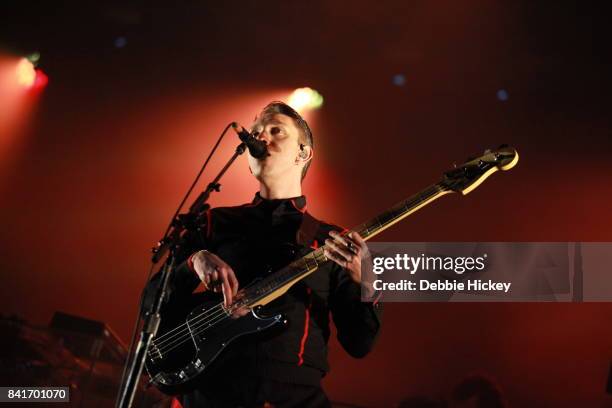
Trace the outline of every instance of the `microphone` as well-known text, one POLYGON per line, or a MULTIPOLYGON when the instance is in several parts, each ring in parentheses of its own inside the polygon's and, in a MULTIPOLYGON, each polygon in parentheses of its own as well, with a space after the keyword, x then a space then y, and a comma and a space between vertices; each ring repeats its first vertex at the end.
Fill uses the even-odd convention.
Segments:
POLYGON ((257 159, 262 159, 268 155, 267 144, 263 141, 256 138, 243 127, 239 125, 235 122, 232 122, 232 127, 240 139, 247 147, 251 155, 252 156, 257 159))

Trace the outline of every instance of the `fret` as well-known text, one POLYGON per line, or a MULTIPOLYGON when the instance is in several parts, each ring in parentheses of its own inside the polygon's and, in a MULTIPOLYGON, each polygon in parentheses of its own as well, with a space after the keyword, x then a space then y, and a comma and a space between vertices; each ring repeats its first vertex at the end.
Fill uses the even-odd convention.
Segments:
POLYGON ((406 200, 399 203, 388 211, 381 214, 373 220, 374 225, 366 227, 364 238, 382 229, 400 218, 405 214, 437 194, 442 191, 436 183, 421 192, 406 200))
POLYGON ((316 260, 312 259, 314 261, 314 265, 311 261, 311 258, 310 253, 302 258, 303 259, 306 266, 306 270, 310 270, 310 269, 318 267, 316 260))
POLYGON ((381 226, 387 224, 387 223, 392 221, 397 215, 396 213, 392 211, 388 211, 388 212, 383 213, 376 218, 378 222, 381 226))
POLYGON ((368 231, 368 235, 372 234, 378 231, 379 230, 381 225, 380 224, 378 221, 378 217, 374 217, 368 224, 367 231, 368 231))
POLYGON ((278 276, 277 280, 280 281, 282 281, 286 279, 291 273, 291 265, 290 265, 286 267, 275 273, 277 274, 274 274, 278 276))
POLYGON ((287 274, 287 280, 308 270, 308 263, 305 257, 294 263, 292 263, 288 269, 287 274))
POLYGON ((365 224, 361 224, 358 226, 354 228, 356 229, 353 229, 361 235, 361 236, 365 236, 366 234, 366 229, 365 224))
POLYGON ((324 254, 322 250, 317 250, 313 252, 313 256, 319 264, 327 261, 327 259, 324 254))
POLYGON ((306 272, 309 268, 307 259, 308 258, 304 257, 299 260, 292 263, 287 267, 283 269, 284 271, 284 275, 281 284, 291 280, 301 275, 306 272))
POLYGON ((369 222, 365 224, 366 226, 363 236, 366 237, 370 235, 378 229, 375 225, 372 225, 372 222, 369 222))

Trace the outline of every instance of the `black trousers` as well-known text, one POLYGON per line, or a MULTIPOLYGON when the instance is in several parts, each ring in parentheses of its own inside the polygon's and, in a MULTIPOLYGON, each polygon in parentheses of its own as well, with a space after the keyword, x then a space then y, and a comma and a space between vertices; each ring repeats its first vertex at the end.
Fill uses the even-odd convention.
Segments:
POLYGON ((287 383, 264 378, 243 377, 234 381, 226 381, 222 383, 210 384, 202 389, 182 396, 181 401, 184 408, 290 408, 294 407, 317 408, 329 408, 331 404, 320 385, 307 385, 287 383))

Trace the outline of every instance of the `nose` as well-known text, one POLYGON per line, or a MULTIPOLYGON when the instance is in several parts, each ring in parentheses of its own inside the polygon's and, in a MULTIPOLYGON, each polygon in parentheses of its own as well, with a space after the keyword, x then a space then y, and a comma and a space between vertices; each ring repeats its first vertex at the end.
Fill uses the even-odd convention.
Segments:
POLYGON ((269 133, 264 130, 260 131, 262 132, 254 132, 253 134, 255 138, 263 141, 267 144, 269 144, 271 139, 269 133))

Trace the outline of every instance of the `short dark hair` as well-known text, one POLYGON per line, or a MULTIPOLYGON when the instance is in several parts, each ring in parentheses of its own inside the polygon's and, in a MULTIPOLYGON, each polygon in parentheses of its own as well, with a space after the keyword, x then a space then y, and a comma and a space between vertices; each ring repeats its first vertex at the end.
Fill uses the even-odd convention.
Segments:
MULTIPOLYGON (((274 115, 281 114, 288 116, 293 119, 294 122, 300 131, 299 143, 309 146, 313 149, 314 143, 312 132, 307 123, 299 113, 287 104, 281 101, 273 101, 264 107, 260 115, 256 119, 256 121, 264 121, 274 115)), ((303 181, 309 168, 312 161, 308 161, 303 168, 301 178, 303 181)))

